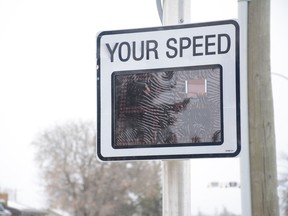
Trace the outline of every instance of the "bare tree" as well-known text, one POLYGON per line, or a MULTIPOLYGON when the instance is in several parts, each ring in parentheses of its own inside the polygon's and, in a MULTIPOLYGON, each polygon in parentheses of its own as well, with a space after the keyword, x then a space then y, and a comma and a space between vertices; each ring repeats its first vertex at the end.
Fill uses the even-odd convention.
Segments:
POLYGON ((131 162, 127 163, 121 162, 99 162, 96 158, 96 137, 95 127, 93 122, 71 122, 64 125, 56 126, 41 133, 37 136, 33 143, 37 149, 37 160, 42 171, 43 177, 51 206, 65 210, 75 216, 104 216, 121 215, 161 215, 161 197, 160 164, 156 162, 131 162))
POLYGON ((287 216, 288 214, 288 162, 288 154, 284 154, 284 152, 280 157, 278 168, 279 169, 278 182, 279 199, 280 205, 280 215, 287 216))

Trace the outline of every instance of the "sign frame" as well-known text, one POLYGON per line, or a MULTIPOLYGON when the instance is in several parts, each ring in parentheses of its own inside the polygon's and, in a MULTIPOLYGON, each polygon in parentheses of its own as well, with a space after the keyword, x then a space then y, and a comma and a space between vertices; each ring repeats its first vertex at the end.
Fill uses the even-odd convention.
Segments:
MULTIPOLYGON (((235 157, 241 152, 241 127, 240 104, 240 28, 238 24, 235 20, 220 21, 201 23, 158 27, 109 31, 100 32, 97 37, 97 51, 96 55, 97 61, 97 146, 97 155, 100 160, 105 161, 130 160, 169 159, 202 158, 225 157, 235 157), (157 147, 154 145, 142 147, 114 148, 112 145, 112 141, 115 131, 112 127, 115 123, 113 117, 113 89, 112 74, 115 73, 144 70, 151 71, 167 69, 188 68, 192 67, 199 68, 209 67, 212 65, 220 65, 223 69, 223 92, 227 91, 231 93, 223 93, 223 103, 221 109, 223 108, 223 117, 225 121, 220 123, 224 128, 223 142, 219 145, 212 145, 189 143, 186 145, 165 145, 157 147), (151 63, 150 59, 144 58, 136 61, 132 59, 132 63, 129 63, 127 47, 125 54, 117 58, 115 41, 119 42, 125 38, 125 41, 135 41, 139 38, 154 38, 156 34, 159 35, 169 34, 179 39, 183 31, 184 36, 190 34, 194 34, 194 30, 198 33, 203 31, 212 38, 210 31, 222 32, 230 37, 231 55, 229 52, 221 54, 216 54, 217 49, 212 49, 215 44, 220 40, 209 40, 204 41, 211 47, 205 48, 207 56, 190 56, 188 60, 183 57, 187 52, 183 44, 182 56, 180 60, 180 49, 177 57, 167 65, 169 59, 159 64, 160 52, 155 53, 156 46, 150 48, 151 59, 154 54, 155 61, 151 63), (211 57, 211 53, 215 53, 217 56, 216 60, 211 57), (181 64, 175 65, 178 60, 181 64), (231 87, 227 83, 232 82, 231 87), (108 43, 113 44, 109 47, 108 47, 108 43), (233 128, 230 132, 228 128, 233 128), (228 70, 231 71, 228 76, 228 70), (228 111, 232 113, 227 115, 228 111)), ((156 40, 158 46, 162 40, 162 38, 156 40)), ((169 54, 173 54, 171 49, 169 54)))

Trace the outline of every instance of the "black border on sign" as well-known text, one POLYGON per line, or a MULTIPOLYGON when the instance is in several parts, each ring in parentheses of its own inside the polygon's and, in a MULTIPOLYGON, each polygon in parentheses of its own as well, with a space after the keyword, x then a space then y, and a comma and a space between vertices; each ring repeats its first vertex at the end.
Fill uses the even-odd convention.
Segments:
POLYGON ((194 66, 170 68, 149 69, 141 70, 137 70, 117 71, 113 72, 111 76, 112 76, 111 82, 112 94, 111 98, 112 100, 111 106, 112 124, 112 132, 111 136, 112 140, 111 139, 112 147, 115 149, 139 148, 151 148, 155 147, 159 148, 164 147, 170 147, 172 148, 184 146, 194 147, 199 146, 205 146, 222 145, 224 142, 224 133, 223 110, 223 67, 219 64, 214 64, 216 65, 194 66), (115 85, 115 76, 119 74, 124 75, 130 74, 151 73, 166 71, 171 71, 178 72, 176 71, 195 70, 199 70, 212 69, 215 68, 219 68, 220 72, 220 107, 221 129, 221 142, 211 142, 187 143, 165 144, 153 144, 147 145, 119 146, 115 146, 115 132, 116 128, 115 109, 115 96, 116 98, 115 91, 114 87, 115 85))
POLYGON ((240 153, 241 149, 241 121, 240 106, 241 108, 240 99, 240 33, 239 24, 234 20, 224 20, 222 21, 217 21, 201 23, 166 26, 148 28, 130 29, 110 31, 104 31, 99 33, 96 39, 96 59, 97 81, 97 85, 96 89, 97 93, 97 125, 96 123, 97 129, 96 128, 97 135, 97 157, 103 161, 131 160, 159 160, 174 159, 197 158, 206 158, 235 157, 240 153), (237 147, 235 152, 228 151, 225 153, 199 154, 188 154, 172 155, 174 154, 166 155, 154 155, 128 156, 104 157, 101 153, 101 87, 101 61, 100 44, 102 36, 108 35, 121 34, 144 32, 163 31, 167 30, 191 28, 203 27, 219 25, 226 25, 231 23, 235 28, 235 56, 236 90, 236 130, 237 138, 236 142, 237 147))

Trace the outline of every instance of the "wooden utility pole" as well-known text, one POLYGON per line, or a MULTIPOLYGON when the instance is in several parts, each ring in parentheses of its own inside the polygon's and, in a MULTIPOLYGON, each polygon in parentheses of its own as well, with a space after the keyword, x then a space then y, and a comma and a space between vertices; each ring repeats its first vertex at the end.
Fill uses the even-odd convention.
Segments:
POLYGON ((252 205, 252 216, 278 216, 279 212, 277 190, 277 178, 275 140, 274 126, 273 103, 271 82, 270 59, 270 0, 251 0, 248 5, 248 100, 249 106, 248 110, 249 116, 249 132, 250 154, 251 195, 252 205))
MULTIPOLYGON (((190 161, 188 160, 173 160, 169 161, 163 161, 163 216, 191 216, 191 192, 190 161)), ((163 25, 173 25, 186 23, 190 23, 190 0, 163 0, 163 25)))

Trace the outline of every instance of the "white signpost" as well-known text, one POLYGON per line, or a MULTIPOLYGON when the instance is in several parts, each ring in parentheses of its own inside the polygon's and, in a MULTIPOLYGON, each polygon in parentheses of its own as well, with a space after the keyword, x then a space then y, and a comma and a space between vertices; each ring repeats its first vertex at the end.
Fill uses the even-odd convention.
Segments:
POLYGON ((241 141, 240 120, 240 85, 239 62, 239 24, 233 20, 215 22, 137 29, 101 32, 97 38, 97 155, 102 160, 176 159, 184 158, 225 157, 233 157, 239 154, 241 141))

